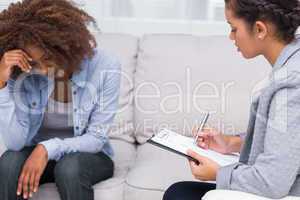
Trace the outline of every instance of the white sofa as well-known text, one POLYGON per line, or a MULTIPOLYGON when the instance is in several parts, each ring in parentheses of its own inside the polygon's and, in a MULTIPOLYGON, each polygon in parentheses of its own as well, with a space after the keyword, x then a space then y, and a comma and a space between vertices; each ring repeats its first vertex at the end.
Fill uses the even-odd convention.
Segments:
MULTIPOLYGON (((141 38, 128 35, 116 34, 104 34, 98 36, 99 47, 111 52, 119 57, 123 66, 120 102, 120 111, 117 115, 110 136, 116 154, 114 159, 116 168, 114 177, 95 186, 95 200, 161 200, 164 192, 174 182, 194 180, 192 176, 186 159, 145 143, 157 130, 166 127, 183 134, 189 135, 192 126, 200 120, 201 112, 208 110, 214 112, 207 123, 229 134, 239 133, 245 131, 247 124, 249 107, 253 91, 269 72, 270 68, 264 59, 245 60, 238 54, 231 41, 226 37, 217 36, 199 37, 184 35, 146 35, 141 38)), ((229 191, 212 191, 205 196, 205 200, 259 199, 266 200, 253 195, 229 191)), ((36 200, 59 200, 59 195, 54 184, 44 184, 34 198, 36 200)), ((1 153, 5 148, 0 145, 1 153)), ((299 198, 287 197, 291 200, 299 198)))

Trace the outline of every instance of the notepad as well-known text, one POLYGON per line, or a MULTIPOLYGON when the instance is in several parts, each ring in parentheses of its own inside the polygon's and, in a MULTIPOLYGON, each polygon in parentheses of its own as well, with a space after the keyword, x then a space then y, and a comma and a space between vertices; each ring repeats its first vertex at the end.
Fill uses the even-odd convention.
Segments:
POLYGON ((149 140, 148 141, 149 143, 164 149, 178 154, 189 158, 190 159, 195 161, 194 159, 187 155, 187 151, 190 149, 202 156, 204 156, 216 162, 221 166, 231 165, 229 164, 237 163, 239 159, 239 155, 237 154, 232 154, 226 155, 210 150, 206 150, 199 147, 194 143, 194 139, 193 138, 184 136, 170 130, 166 129, 162 129, 160 132, 155 135, 149 140))

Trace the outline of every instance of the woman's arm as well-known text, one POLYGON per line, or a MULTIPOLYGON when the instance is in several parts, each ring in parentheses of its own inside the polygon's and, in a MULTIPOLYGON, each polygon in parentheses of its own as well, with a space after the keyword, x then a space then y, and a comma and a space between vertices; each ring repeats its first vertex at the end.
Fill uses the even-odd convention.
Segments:
MULTIPOLYGON (((265 139, 263 152, 258 156, 253 165, 248 165, 240 163, 228 166, 220 169, 217 176, 217 187, 220 189, 228 189, 242 191, 272 198, 281 198, 289 194, 289 192, 297 177, 300 163, 300 132, 300 115, 298 111, 300 110, 300 89, 292 88, 288 88, 286 89, 282 89, 275 94, 270 105, 269 113, 266 119, 259 118, 256 120, 266 120, 267 123, 267 127, 265 135, 265 139)), ((261 134, 257 132, 256 134, 261 134)))
POLYGON ((16 110, 18 105, 12 95, 22 97, 22 92, 11 93, 9 88, 14 86, 7 84, 4 88, 0 89, 0 133, 3 139, 6 146, 9 150, 20 151, 25 145, 27 136, 28 136, 30 124, 28 115, 25 106, 23 111, 19 111, 25 116, 21 119, 18 118, 16 110))
POLYGON ((240 136, 224 136, 228 139, 224 139, 227 140, 227 149, 228 153, 240 152, 241 151, 241 147, 243 143, 243 141, 240 136))
POLYGON ((192 131, 193 136, 198 134, 198 138, 197 142, 199 147, 206 149, 210 149, 217 152, 224 154, 228 154, 238 152, 240 152, 241 147, 242 143, 242 140, 240 136, 228 135, 223 134, 212 128, 207 128, 203 129, 200 133, 197 133, 197 127, 194 127, 192 131))
POLYGON ((29 115, 27 106, 20 100, 25 97, 24 91, 22 91, 18 87, 16 91, 14 87, 15 80, 9 80, 13 71, 16 67, 20 68, 22 71, 29 72, 31 68, 28 61, 32 60, 24 51, 20 50, 12 50, 4 53, 0 61, 0 126, 0 134, 1 134, 5 144, 8 149, 17 151, 21 149, 25 146, 27 136, 29 132, 29 126, 30 126, 28 114, 29 115), (19 114, 17 118, 17 109, 20 116, 19 114))

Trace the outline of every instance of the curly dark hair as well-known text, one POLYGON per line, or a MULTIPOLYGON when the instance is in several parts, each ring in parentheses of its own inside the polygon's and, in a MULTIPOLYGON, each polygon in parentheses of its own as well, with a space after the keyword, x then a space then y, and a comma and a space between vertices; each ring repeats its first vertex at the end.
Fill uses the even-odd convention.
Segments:
POLYGON ((17 49, 24 49, 26 44, 32 44, 37 46, 44 50, 46 58, 50 60, 63 70, 70 74, 79 69, 80 64, 85 57, 92 57, 94 53, 94 49, 97 45, 94 37, 89 31, 87 26, 91 23, 97 26, 94 18, 89 15, 84 11, 78 8, 74 2, 70 0, 22 0, 21 2, 13 3, 5 10, 0 13, 0 57, 2 57, 6 51, 17 49))
POLYGON ((260 20, 264 20, 272 23, 276 28, 276 36, 281 40, 288 43, 295 39, 295 33, 300 24, 300 0, 225 0, 226 8, 232 9, 237 17, 243 19, 252 27, 256 21, 260 20))

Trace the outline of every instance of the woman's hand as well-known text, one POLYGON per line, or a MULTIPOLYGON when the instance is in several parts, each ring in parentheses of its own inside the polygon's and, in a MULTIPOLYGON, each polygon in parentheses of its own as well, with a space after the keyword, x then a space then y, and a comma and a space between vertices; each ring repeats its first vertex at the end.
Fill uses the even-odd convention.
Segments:
POLYGON ((23 192, 23 198, 26 199, 31 198, 34 192, 37 192, 39 184, 40 179, 47 165, 48 161, 48 155, 47 151, 43 145, 40 144, 36 146, 36 147, 26 161, 23 167, 18 183, 17 195, 20 196, 23 192))
POLYGON ((224 154, 231 153, 229 149, 229 142, 230 138, 215 130, 211 128, 204 128, 201 132, 197 133, 197 127, 194 127, 192 131, 192 133, 194 136, 195 138, 198 134, 198 138, 197 142, 198 146, 204 149, 210 149, 217 152, 224 154))
POLYGON ((12 50, 6 52, 1 59, 0 64, 0 81, 3 88, 3 84, 6 85, 4 84, 8 81, 15 66, 20 68, 22 71, 26 72, 30 72, 30 71, 32 68, 29 63, 28 61, 32 61, 32 60, 24 51, 20 50, 12 50))
POLYGON ((190 150, 186 153, 190 156, 195 159, 199 161, 200 164, 198 166, 194 161, 190 161, 189 160, 192 173, 196 179, 203 181, 215 181, 216 179, 217 173, 220 167, 217 163, 208 158, 201 156, 198 154, 190 150))

